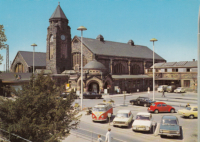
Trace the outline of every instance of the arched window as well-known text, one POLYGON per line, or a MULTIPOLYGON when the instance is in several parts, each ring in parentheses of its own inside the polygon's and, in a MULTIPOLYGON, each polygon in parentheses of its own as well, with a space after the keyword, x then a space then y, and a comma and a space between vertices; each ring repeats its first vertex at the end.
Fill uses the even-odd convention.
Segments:
POLYGON ((24 68, 23 64, 19 63, 18 62, 15 66, 14 71, 16 73, 24 73, 24 68))
POLYGON ((114 68, 114 74, 121 74, 125 73, 125 67, 120 63, 119 63, 115 65, 114 68))
POLYGON ((136 64, 135 64, 131 66, 131 71, 130 71, 132 75, 135 75, 140 74, 140 66, 136 64))
POLYGON ((49 60, 53 58, 53 43, 54 39, 53 41, 53 35, 50 36, 49 50, 49 60))
MULTIPOLYGON (((74 67, 78 64, 80 67, 81 65, 81 53, 74 53, 73 56, 73 67, 74 67)), ((87 64, 87 60, 83 54, 83 67, 87 64)))

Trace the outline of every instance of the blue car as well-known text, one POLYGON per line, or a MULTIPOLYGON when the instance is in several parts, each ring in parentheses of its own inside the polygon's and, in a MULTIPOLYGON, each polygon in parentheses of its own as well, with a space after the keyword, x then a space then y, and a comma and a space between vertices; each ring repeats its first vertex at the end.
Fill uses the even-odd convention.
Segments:
POLYGON ((159 130, 159 134, 161 137, 166 136, 171 136, 169 137, 175 136, 179 136, 177 137, 181 136, 181 134, 178 118, 176 116, 168 115, 164 115, 161 120, 160 128, 159 130))

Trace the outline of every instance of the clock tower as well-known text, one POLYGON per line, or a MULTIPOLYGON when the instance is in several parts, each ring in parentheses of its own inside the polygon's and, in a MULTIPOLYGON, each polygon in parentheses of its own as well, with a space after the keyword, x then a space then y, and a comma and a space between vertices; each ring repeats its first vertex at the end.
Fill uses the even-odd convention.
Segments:
POLYGON ((65 15, 60 6, 59 4, 56 9, 52 15, 49 20, 49 26, 47 29, 47 46, 46 51, 47 49, 46 56, 46 69, 50 69, 54 74, 59 74, 63 72, 65 70, 70 70, 72 69, 71 58, 71 31, 70 33, 71 28, 68 25, 68 20, 65 15))

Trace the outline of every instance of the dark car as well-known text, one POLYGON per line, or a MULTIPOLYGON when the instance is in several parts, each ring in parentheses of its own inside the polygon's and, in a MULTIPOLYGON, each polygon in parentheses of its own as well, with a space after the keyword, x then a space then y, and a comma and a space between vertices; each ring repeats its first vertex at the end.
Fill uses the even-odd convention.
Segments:
POLYGON ((143 105, 145 107, 149 106, 156 101, 153 101, 147 97, 139 97, 136 99, 130 100, 130 103, 133 105, 143 105))
POLYGON ((95 92, 84 92, 83 94, 83 98, 86 99, 98 99, 102 98, 102 95, 95 92))
POLYGON ((168 115, 164 115, 161 120, 159 132, 159 134, 162 138, 165 134, 165 136, 181 136, 181 134, 178 118, 176 116, 168 115))

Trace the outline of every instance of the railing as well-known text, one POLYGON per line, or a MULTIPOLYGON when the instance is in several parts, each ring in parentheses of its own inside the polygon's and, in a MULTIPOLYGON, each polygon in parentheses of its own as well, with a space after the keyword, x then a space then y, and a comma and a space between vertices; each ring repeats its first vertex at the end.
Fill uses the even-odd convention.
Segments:
MULTIPOLYGON (((78 138, 79 136, 82 140, 83 139, 93 142, 97 142, 98 136, 99 135, 101 135, 102 140, 105 141, 105 137, 106 138, 104 134, 96 133, 95 132, 80 128, 76 129, 78 130, 71 130, 71 135, 73 135, 77 137, 78 138)), ((124 142, 126 141, 122 140, 116 138, 112 138, 112 142, 124 142)))

